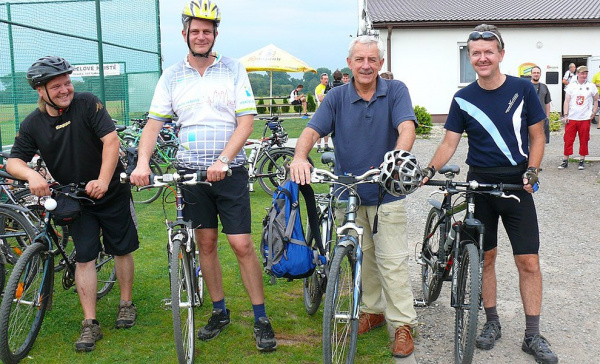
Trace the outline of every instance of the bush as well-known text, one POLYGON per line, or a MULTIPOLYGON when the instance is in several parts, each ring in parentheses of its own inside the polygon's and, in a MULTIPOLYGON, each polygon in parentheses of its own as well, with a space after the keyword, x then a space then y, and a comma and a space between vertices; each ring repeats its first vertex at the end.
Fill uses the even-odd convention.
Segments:
POLYGON ((559 112, 551 112, 549 116, 549 125, 550 131, 558 131, 561 129, 562 125, 561 116, 559 112))
MULTIPOLYGON (((257 106, 257 113, 260 114, 266 114, 266 109, 265 107, 261 107, 257 106)), ((262 105, 264 104, 264 100, 260 99, 259 101, 258 99, 257 105, 262 105)))
MULTIPOLYGON (((283 113, 289 113, 290 110, 290 106, 283 106, 285 107, 281 107, 282 114, 283 113)), ((284 98, 283 100, 283 104, 289 104, 289 102, 287 98, 284 98)))
POLYGON ((307 111, 310 112, 315 112, 317 107, 316 102, 314 96, 310 93, 308 93, 307 96, 307 111))
POLYGON ((416 135, 427 135, 431 133, 432 125, 433 127, 431 114, 427 112, 426 108, 416 105, 414 108, 414 112, 417 119, 419 125, 416 129, 416 135))

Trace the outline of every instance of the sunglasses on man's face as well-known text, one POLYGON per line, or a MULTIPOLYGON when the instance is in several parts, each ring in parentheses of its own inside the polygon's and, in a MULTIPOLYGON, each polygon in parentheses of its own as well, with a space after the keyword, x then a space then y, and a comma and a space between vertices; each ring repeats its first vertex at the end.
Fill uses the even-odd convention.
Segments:
POLYGON ((486 40, 491 40, 496 39, 499 43, 502 49, 503 47, 503 43, 499 36, 495 33, 490 31, 474 31, 469 34, 468 41, 472 41, 481 39, 486 40))

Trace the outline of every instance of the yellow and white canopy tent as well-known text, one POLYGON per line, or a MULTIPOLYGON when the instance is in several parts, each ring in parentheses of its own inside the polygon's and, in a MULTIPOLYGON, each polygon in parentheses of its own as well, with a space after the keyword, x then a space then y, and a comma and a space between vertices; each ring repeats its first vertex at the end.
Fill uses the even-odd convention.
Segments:
POLYGON ((240 58, 240 60, 248 72, 263 71, 269 72, 270 78, 270 97, 272 97, 272 72, 311 72, 316 73, 317 71, 301 60, 272 44, 270 44, 262 48, 240 58))

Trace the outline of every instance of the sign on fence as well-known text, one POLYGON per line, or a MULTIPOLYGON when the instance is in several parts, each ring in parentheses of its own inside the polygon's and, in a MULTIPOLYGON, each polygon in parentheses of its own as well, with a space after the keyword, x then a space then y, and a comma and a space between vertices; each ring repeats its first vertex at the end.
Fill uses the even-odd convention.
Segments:
MULTIPOLYGON (((99 64, 81 64, 79 65, 73 65, 74 69, 72 76, 73 77, 99 76, 99 64)), ((121 68, 119 63, 112 63, 108 64, 104 64, 104 76, 113 76, 121 74, 121 68)))

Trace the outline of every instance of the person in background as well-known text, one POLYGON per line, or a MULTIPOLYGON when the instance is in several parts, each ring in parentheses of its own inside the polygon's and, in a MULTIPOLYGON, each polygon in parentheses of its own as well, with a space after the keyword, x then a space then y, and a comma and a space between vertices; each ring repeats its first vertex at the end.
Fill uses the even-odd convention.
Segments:
POLYGON ((102 249, 108 254, 114 255, 116 273, 120 288, 120 299, 115 328, 129 328, 135 325, 137 310, 132 301, 132 289, 134 277, 134 260, 132 254, 139 246, 137 226, 129 184, 120 183, 119 175, 125 170, 119 159, 119 141, 114 123, 101 101, 91 93, 74 91, 70 76, 74 69, 63 57, 47 56, 36 61, 27 71, 27 81, 39 95, 38 106, 21 124, 7 163, 7 171, 19 179, 27 180, 32 194, 41 197, 50 195, 49 185, 45 178, 26 164, 39 152, 53 178, 62 185, 85 182, 85 191, 94 203, 83 202, 81 214, 68 228, 77 252, 76 261, 75 282, 84 317, 79 338, 75 344, 75 351, 87 352, 95 349, 97 341, 103 338, 96 312, 97 286, 96 258, 102 249), (102 229, 102 243, 100 236, 102 229))
MULTIPOLYGON (((335 175, 349 174, 358 175, 383 163, 385 152, 399 149, 410 151, 416 138, 416 121, 408 89, 401 81, 384 81, 377 75, 383 64, 383 44, 380 39, 370 36, 360 36, 353 39, 350 45, 347 63, 354 76, 346 86, 333 88, 302 133, 296 146, 295 155, 290 167, 290 175, 293 181, 301 184, 310 183, 311 166, 306 157, 317 139, 335 130, 336 148, 334 152, 336 161, 335 175)), ((375 184, 362 184, 358 189, 361 200, 357 213, 356 223, 364 228, 363 246, 362 287, 363 291, 358 333, 362 334, 388 323, 394 330, 394 340, 391 351, 394 357, 407 357, 413 353, 414 347, 412 332, 417 323, 417 315, 413 305, 413 297, 408 266, 409 252, 407 240, 406 211, 404 198, 387 194, 379 201, 379 186, 375 184), (372 230, 379 202, 377 233, 373 234, 372 230)))
POLYGON ((544 121, 544 131, 546 139, 546 144, 548 144, 550 140, 550 135, 549 120, 550 110, 551 96, 548 88, 546 84, 540 82, 541 74, 541 68, 537 66, 534 66, 531 71, 531 81, 535 89, 541 105, 547 115, 544 121))
POLYGON ((390 71, 384 71, 386 72, 382 72, 380 75, 381 78, 391 80, 393 79, 393 73, 390 71))
POLYGON ((296 106, 300 105, 302 106, 303 118, 307 118, 308 117, 307 110, 307 102, 306 97, 305 95, 301 93, 303 86, 304 85, 300 84, 290 93, 289 102, 290 104, 296 106))
MULTIPOLYGON (((599 93, 600 93, 600 71, 598 71, 593 77, 591 82, 596 85, 597 88, 599 93)), ((598 124, 598 120, 594 117, 592 120, 593 125, 594 124, 598 124)), ((598 105, 600 108, 600 98, 598 101, 598 105)), ((600 129, 600 125, 596 128, 599 129, 600 129)))
POLYGON ((579 135, 579 152, 580 158, 578 166, 579 170, 585 170, 585 157, 589 154, 588 145, 590 138, 590 122, 594 119, 595 115, 598 110, 598 90, 596 86, 587 80, 588 74, 588 69, 585 65, 577 67, 576 80, 571 82, 567 87, 564 105, 564 118, 566 122, 564 136, 564 157, 562 163, 557 167, 560 169, 568 168, 568 160, 573 151, 573 146, 576 136, 579 135))
POLYGON ((480 24, 468 35, 467 46, 469 60, 478 77, 476 81, 458 91, 453 98, 445 126, 446 134, 424 172, 423 184, 433 177, 437 169, 442 168, 454 154, 465 131, 468 137, 468 151, 466 163, 470 166, 466 180, 484 183, 500 183, 523 184, 523 190, 509 192, 519 198, 521 202, 487 195, 475 195, 475 218, 485 226, 482 295, 486 321, 481 332, 476 338, 476 346, 483 350, 491 350, 502 336, 500 318, 497 308, 497 282, 495 266, 498 250, 498 226, 500 217, 512 246, 513 256, 519 274, 519 285, 525 317, 525 331, 521 349, 534 357, 537 363, 552 364, 558 363, 558 357, 551 351, 549 342, 540 332, 540 317, 542 302, 542 277, 539 259, 539 229, 536 209, 532 195, 538 180, 538 169, 542 159, 545 145, 543 122, 546 116, 531 81, 502 74, 499 68, 505 54, 504 43, 498 30, 494 25, 480 24))
POLYGON ((566 88, 571 82, 575 81, 576 69, 576 65, 573 63, 569 63, 569 68, 565 73, 563 77, 562 82, 564 86, 564 90, 566 90, 566 88))
POLYGON ((332 74, 334 80, 332 84, 332 88, 335 87, 343 85, 342 76, 343 78, 342 72, 338 70, 337 70, 333 72, 333 76, 332 74))
POLYGON ((150 172, 149 161, 155 147, 157 137, 164 123, 172 121, 174 114, 178 115, 180 149, 175 157, 178 168, 191 172, 206 169, 208 185, 186 186, 183 196, 186 202, 183 212, 194 228, 204 280, 212 301, 213 311, 208 323, 198 331, 198 338, 204 342, 215 338, 230 322, 230 310, 226 307, 221 265, 218 255, 218 230, 219 222, 236 257, 240 270, 241 281, 250 299, 254 316, 253 333, 257 350, 264 352, 275 351, 277 346, 275 335, 265 308, 262 270, 251 237, 251 213, 247 171, 244 167, 246 157, 243 147, 253 129, 254 117, 257 113, 253 94, 246 70, 239 61, 212 52, 218 33, 217 29, 221 19, 221 13, 216 3, 210 0, 193 0, 187 2, 182 12, 183 38, 189 49, 184 59, 165 70, 158 82, 150 108, 148 122, 143 130, 139 146, 137 165, 130 178, 133 184, 140 186, 148 185, 150 172))
POLYGON ((342 76, 342 82, 345 84, 349 82, 350 78, 349 73, 343 73, 342 76))
MULTIPOLYGON (((331 88, 329 84, 329 77, 327 73, 322 73, 320 76, 320 83, 316 86, 315 90, 315 94, 317 102, 317 108, 319 107, 324 98, 327 93, 331 88)), ((322 144, 322 140, 320 137, 317 143, 318 148, 317 149, 317 153, 322 153, 325 151, 329 151, 334 150, 329 147, 329 136, 325 135, 323 138, 325 142, 325 147, 323 150, 322 144)))

